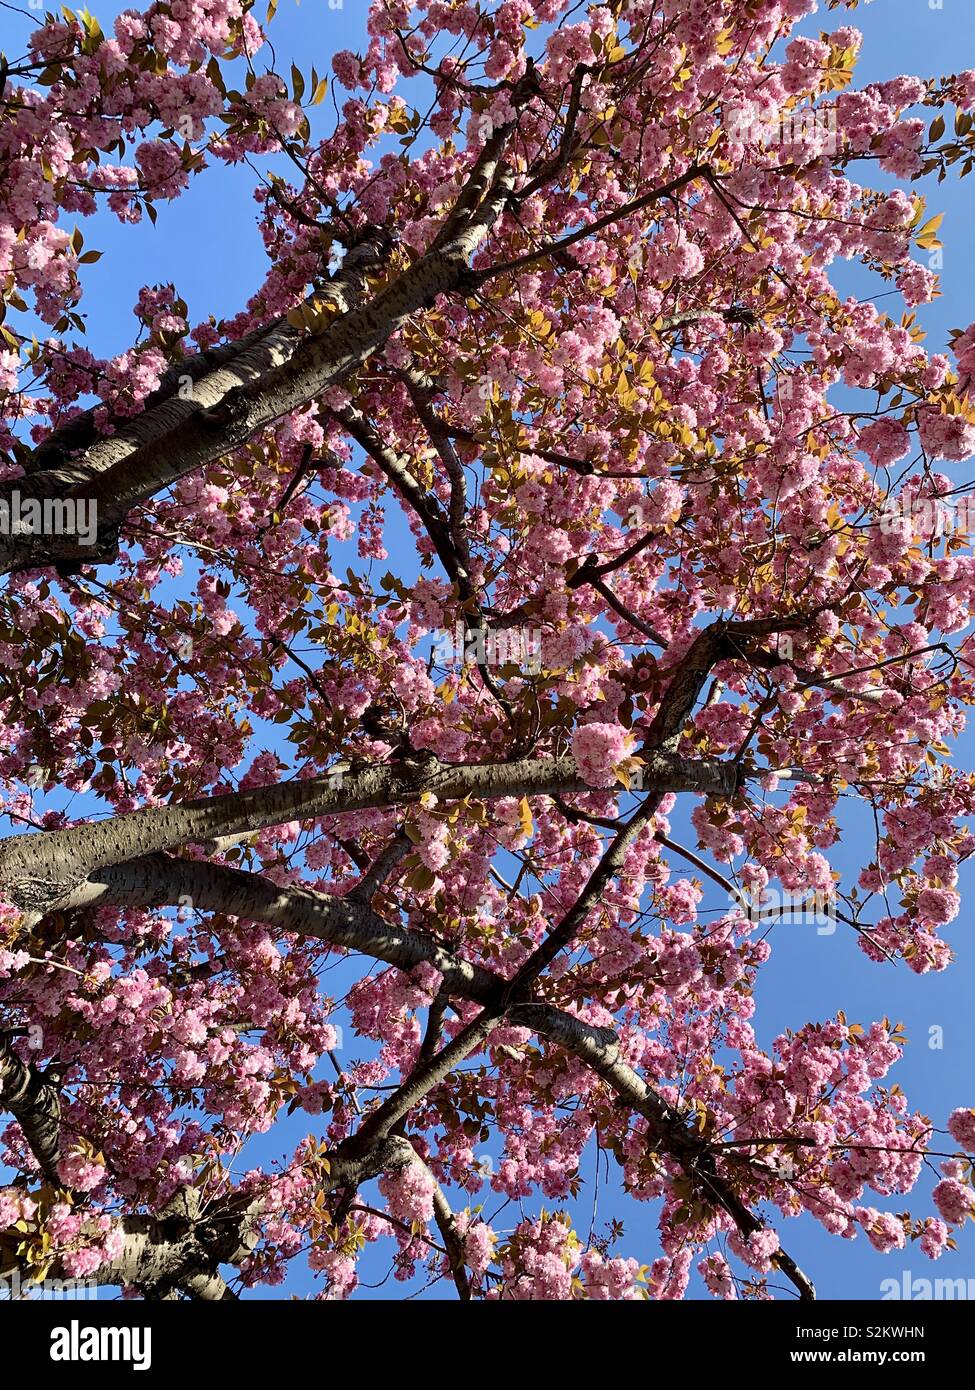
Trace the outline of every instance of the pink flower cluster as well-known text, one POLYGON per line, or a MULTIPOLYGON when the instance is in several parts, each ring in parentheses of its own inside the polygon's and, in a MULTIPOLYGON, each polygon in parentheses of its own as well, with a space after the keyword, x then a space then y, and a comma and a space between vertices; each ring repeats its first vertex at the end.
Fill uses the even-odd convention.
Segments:
POLYGON ((610 787, 617 781, 615 768, 629 756, 634 746, 634 736, 620 725, 606 722, 592 722, 581 725, 574 731, 572 739, 572 752, 582 777, 592 787, 610 787))

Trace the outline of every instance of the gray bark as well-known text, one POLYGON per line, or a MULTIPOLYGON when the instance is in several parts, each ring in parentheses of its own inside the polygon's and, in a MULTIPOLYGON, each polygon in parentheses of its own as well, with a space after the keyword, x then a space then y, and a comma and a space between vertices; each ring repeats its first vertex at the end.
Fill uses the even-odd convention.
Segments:
MULTIPOLYGON (((171 393, 111 434, 94 440, 72 457, 64 457, 56 440, 37 450, 26 478, 0 485, 0 499, 19 491, 23 497, 84 499, 97 507, 99 534, 97 546, 86 548, 69 536, 0 536, 0 573, 63 562, 91 563, 114 558, 118 529, 131 509, 189 473, 218 460, 266 426, 314 400, 327 387, 346 378, 420 310, 462 285, 474 254, 502 212, 514 185, 514 173, 500 161, 510 131, 505 127, 489 142, 465 189, 463 225, 388 284, 371 302, 351 306, 320 334, 301 333, 282 319, 217 355, 216 367, 193 366, 191 394, 171 393)), ((377 260, 376 236, 351 254, 345 280, 336 286, 335 301, 341 307, 362 288, 362 271, 377 260)), ((86 438, 83 424, 62 437, 65 444, 86 438)))
MULTIPOLYGON (((312 819, 372 807, 415 802, 428 790, 444 800, 581 792, 589 790, 570 756, 556 759, 523 759, 508 763, 443 765, 433 757, 421 764, 393 763, 343 775, 341 781, 327 776, 134 811, 113 818, 56 831, 8 837, 0 841, 0 891, 27 913, 43 913, 98 869, 184 844, 211 841, 223 836, 249 833, 294 819, 312 819)), ((738 768, 730 762, 712 759, 692 760, 667 752, 644 751, 645 777, 658 792, 683 791, 729 796, 737 787, 738 768)))
MULTIPOLYGON (((136 1214, 121 1218, 120 1227, 125 1242, 119 1255, 86 1277, 98 1286, 134 1286, 153 1299, 165 1298, 178 1289, 193 1298, 211 1300, 233 1297, 219 1273, 219 1265, 239 1265, 258 1244, 263 1204, 259 1198, 201 1207, 199 1190, 185 1187, 160 1215, 136 1214)), ((323 1190, 358 1186, 379 1173, 411 1163, 416 1156, 407 1141, 395 1138, 378 1141, 367 1153, 352 1155, 337 1149, 329 1154, 330 1171, 323 1181, 323 1190)), ((67 1276, 59 1260, 54 1261, 47 1272, 50 1278, 63 1279, 67 1276)))
MULTIPOLYGON (((280 888, 261 876, 219 865, 158 855, 101 870, 59 906, 165 906, 188 896, 198 910, 219 912, 329 942, 407 971, 424 962, 442 973, 442 993, 478 1002, 496 1016, 511 982, 460 957, 427 934, 386 922, 365 903, 294 888, 280 888)), ((679 1115, 648 1087, 633 1069, 619 1059, 615 1032, 595 1027, 545 1002, 529 998, 520 1000, 505 1014, 508 1022, 527 1027, 581 1057, 659 1131, 681 1122, 679 1115)))
POLYGON ((0 1032, 0 1107, 12 1114, 17 1121, 45 1179, 61 1186, 57 1170, 60 1153, 60 1095, 58 1085, 35 1066, 23 1061, 14 1050, 6 1036, 0 1032))
MULTIPOLYGON (((595 1027, 542 1000, 527 997, 510 1004, 511 982, 454 954, 426 934, 387 923, 363 902, 317 894, 305 889, 281 889, 260 876, 222 866, 157 856, 102 870, 73 894, 65 906, 161 906, 188 894, 199 909, 220 911, 357 950, 406 971, 425 961, 443 974, 442 994, 478 1001, 485 1009, 455 1041, 425 1064, 340 1147, 341 1158, 334 1170, 335 1186, 344 1186, 342 1163, 364 1161, 430 1089, 487 1038, 500 1019, 527 1028, 579 1058, 616 1092, 625 1105, 647 1121, 647 1143, 666 1153, 701 1184, 747 1237, 762 1225, 715 1170, 705 1140, 695 1133, 679 1110, 667 1103, 619 1054, 617 1035, 611 1030, 595 1027)), ((792 1261, 791 1277, 804 1297, 812 1297, 811 1284, 792 1261)))
MULTIPOLYGON (((466 961, 425 934, 386 923, 361 900, 339 899, 301 889, 281 889, 259 876, 221 866, 159 855, 103 869, 71 895, 65 906, 110 905, 164 905, 189 892, 196 906, 306 934, 365 953, 405 971, 424 960, 443 973, 442 992, 482 1003, 484 1011, 451 1044, 423 1064, 331 1157, 330 1188, 355 1186, 403 1157, 402 1142, 389 1132, 469 1053, 482 1044, 500 1019, 527 1028, 576 1056, 615 1091, 625 1105, 647 1121, 647 1142, 670 1156, 728 1212, 746 1237, 762 1225, 715 1168, 706 1142, 689 1127, 682 1113, 667 1102, 619 1056, 618 1039, 612 1030, 594 1027, 544 1001, 529 998, 507 1005, 511 982, 466 961)), ((105 1283, 131 1282, 147 1288, 183 1287, 192 1293, 188 1281, 196 1280, 196 1297, 221 1296, 215 1262, 231 1260, 223 1245, 215 1256, 213 1246, 196 1228, 184 1233, 162 1230, 151 1218, 130 1218, 125 1252, 98 1280, 105 1283)), ((814 1297, 813 1285, 785 1253, 779 1263, 805 1300, 814 1297)), ((230 1239, 225 1222, 221 1240, 230 1239)))

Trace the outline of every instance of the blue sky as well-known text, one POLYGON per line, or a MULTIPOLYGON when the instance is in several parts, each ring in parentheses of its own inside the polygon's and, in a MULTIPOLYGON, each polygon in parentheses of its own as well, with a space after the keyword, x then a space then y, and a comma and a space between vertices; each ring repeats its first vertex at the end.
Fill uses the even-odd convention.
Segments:
MULTIPOLYGON (((759 1043, 767 1046, 780 1031, 844 1010, 849 1020, 867 1023, 882 1016, 904 1021, 910 1046, 888 1080, 900 1084, 914 1104, 940 1125, 953 1106, 975 1103, 975 1050, 970 1025, 975 950, 968 925, 975 889, 975 868, 962 872, 963 911, 948 931, 958 959, 945 974, 916 977, 904 967, 868 963, 848 928, 820 936, 814 925, 780 924, 772 932, 773 954, 757 985, 759 1043), (932 1028, 942 1030, 943 1047, 928 1046, 932 1028)), ((268 265, 255 223, 254 173, 217 162, 179 200, 158 205, 158 223, 123 228, 111 217, 101 215, 84 223, 86 246, 106 252, 100 262, 87 268, 84 308, 89 322, 88 344, 96 354, 111 355, 129 346, 136 325, 131 311, 141 285, 172 280, 189 306, 190 320, 234 314, 260 283, 268 265)), ((807 33, 851 22, 866 33, 857 82, 913 73, 923 76, 975 67, 975 5, 961 0, 876 0, 853 11, 823 11, 803 26, 807 33)), ((880 1298, 882 1280, 903 1275, 975 1278, 975 1229, 968 1227, 956 1253, 949 1253, 933 1268, 914 1246, 887 1258, 876 1254, 862 1236, 848 1243, 829 1236, 809 1218, 783 1225, 783 1241, 827 1297, 880 1298)), ((918 312, 933 351, 941 349, 950 327, 965 327, 975 316, 972 249, 975 179, 927 186, 929 213, 944 211, 942 297, 918 312)), ((270 30, 282 72, 295 60, 304 71, 329 72, 333 52, 363 46, 366 6, 358 0, 333 9, 323 0, 282 0, 270 30)), ((618 1216, 627 1224, 620 1251, 648 1264, 657 1252, 655 1208, 624 1201, 611 1177, 602 1186, 597 1227, 618 1216)), ((849 882, 872 851, 872 827, 862 810, 849 816, 843 842, 829 856, 849 882)), ((250 1162, 286 1155, 314 1123, 299 1114, 247 1149, 250 1162)), ((386 542, 392 557, 381 566, 408 576, 415 571, 415 548, 403 524, 395 524, 386 542)), ((0 9, 0 49, 19 54, 32 23, 0 9)), ((840 264, 832 269, 838 289, 867 295, 887 288, 877 282, 866 289, 865 271, 840 264)), ((580 1230, 588 1231, 592 1206, 592 1154, 582 1168, 586 1183, 577 1208, 580 1230)), ((365 1255, 360 1272, 364 1283, 379 1283, 388 1272, 388 1262, 375 1250, 365 1255)), ((918 1215, 931 1211, 926 1197, 934 1178, 923 1177, 909 1204, 918 1215)), ((112 18, 126 5, 91 1, 90 6, 108 32, 112 18)), ((956 757, 966 767, 975 763, 975 731, 961 738, 956 757)), ((285 1289, 303 1293, 316 1285, 298 1267, 285 1289)), ((363 1296, 399 1297, 405 1289, 391 1281, 363 1296)), ((351 1057, 367 1053, 346 1033, 346 1050, 351 1057)), ((512 1204, 497 1223, 509 1229, 517 1218, 512 1204)), ((329 119, 330 97, 315 115, 322 124, 329 119)), ((683 808, 674 818, 676 835, 687 822, 683 808)), ((875 1204, 902 1211, 904 1198, 875 1204)), ((330 991, 337 987, 335 974, 326 977, 330 991)), ((704 1293, 695 1275, 693 1296, 704 1293)), ((488 1214, 501 1203, 487 1200, 488 1214)))

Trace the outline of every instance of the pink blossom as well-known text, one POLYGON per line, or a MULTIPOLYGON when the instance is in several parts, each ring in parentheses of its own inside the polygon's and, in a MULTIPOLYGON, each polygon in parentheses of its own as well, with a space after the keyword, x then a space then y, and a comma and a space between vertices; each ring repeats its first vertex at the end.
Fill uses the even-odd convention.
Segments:
POLYGON ((970 1188, 953 1178, 946 1178, 935 1186, 932 1196, 940 1214, 946 1222, 956 1225, 962 1224, 975 1210, 975 1198, 970 1188))
POLYGON ((952 1111, 947 1122, 947 1128, 952 1137, 966 1152, 971 1153, 975 1152, 975 1108, 959 1108, 952 1111))
POLYGON ((615 768, 628 757, 634 744, 633 736, 621 726, 604 722, 595 722, 582 725, 573 734, 572 751, 582 776, 591 786, 602 787, 612 786, 616 780, 615 768))

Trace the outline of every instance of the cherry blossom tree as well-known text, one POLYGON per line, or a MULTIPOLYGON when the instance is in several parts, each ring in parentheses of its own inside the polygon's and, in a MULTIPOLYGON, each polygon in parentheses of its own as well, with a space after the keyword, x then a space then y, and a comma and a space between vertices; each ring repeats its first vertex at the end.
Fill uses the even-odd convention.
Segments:
POLYGON ((695 1267, 715 1297, 814 1297, 813 1282, 788 1253, 788 1217, 891 1251, 914 1239, 935 1259, 974 1210, 975 1108, 932 1121, 886 1078, 905 1041, 892 1021, 800 1020, 766 1052, 755 1039, 753 995, 777 902, 816 902, 880 970, 943 971, 975 781, 949 759, 975 689, 964 633, 975 611, 975 561, 964 535, 943 525, 975 448, 975 324, 929 353, 913 311, 934 296, 938 222, 918 190, 973 167, 975 71, 857 85, 858 30, 845 24, 811 38, 814 0, 373 1, 364 52, 278 72, 272 21, 243 0, 169 0, 122 14, 108 35, 87 11, 48 16, 0 72, 2 379, 0 771, 9 836, 0 842, 0 1082, 6 1186, 0 1187, 0 1272, 90 1280, 148 1298, 228 1299, 310 1266, 320 1297, 349 1296, 362 1250, 378 1242, 403 1280, 421 1271, 464 1299, 681 1299, 695 1267), (233 319, 193 322, 175 284, 146 286, 111 359, 84 346, 85 219, 101 211, 135 224, 222 163, 250 166, 270 269, 233 319), (658 1248, 577 1232, 568 1210, 594 1145, 614 1162, 628 1202, 659 1214, 658 1248), (844 883, 829 862, 851 801, 867 831, 859 878, 844 883), (256 1166, 250 1142, 303 1110, 309 1138, 256 1166), (841 297, 829 279, 834 261, 856 262, 884 299, 841 297), (938 1170, 932 1209, 902 1210, 924 1167, 938 1170))

